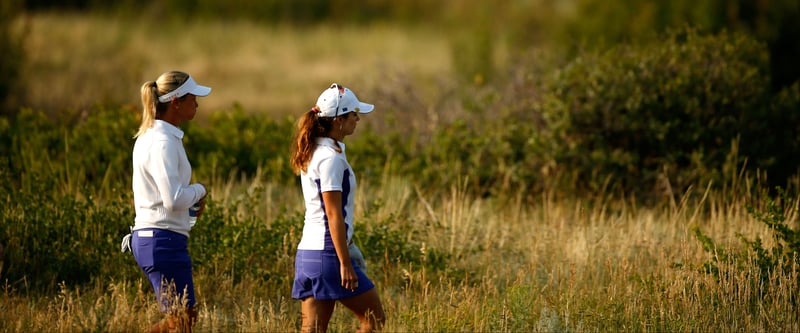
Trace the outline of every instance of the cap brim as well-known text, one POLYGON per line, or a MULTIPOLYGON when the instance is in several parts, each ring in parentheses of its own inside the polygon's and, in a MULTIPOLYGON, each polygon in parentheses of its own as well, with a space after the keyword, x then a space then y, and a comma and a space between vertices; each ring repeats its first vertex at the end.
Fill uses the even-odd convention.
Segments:
POLYGON ((359 102, 359 107, 358 112, 364 114, 372 112, 374 110, 374 106, 375 105, 366 103, 360 102, 359 102))
POLYGON ((207 96, 211 92, 211 88, 206 86, 198 85, 196 85, 192 90, 187 93, 189 93, 193 95, 203 97, 203 96, 207 96))

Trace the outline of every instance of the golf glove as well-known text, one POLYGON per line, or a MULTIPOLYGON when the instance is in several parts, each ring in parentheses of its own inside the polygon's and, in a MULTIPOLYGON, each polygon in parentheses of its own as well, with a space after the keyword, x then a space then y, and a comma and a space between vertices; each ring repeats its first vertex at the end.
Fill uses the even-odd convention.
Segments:
POLYGON ((122 238, 121 247, 121 252, 123 253, 128 252, 132 252, 131 247, 131 241, 132 235, 133 234, 129 233, 122 238))

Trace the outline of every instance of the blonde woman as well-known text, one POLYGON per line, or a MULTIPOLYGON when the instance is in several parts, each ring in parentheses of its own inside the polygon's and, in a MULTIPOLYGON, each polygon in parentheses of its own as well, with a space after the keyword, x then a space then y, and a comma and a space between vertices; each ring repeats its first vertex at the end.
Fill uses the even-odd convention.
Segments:
POLYGON ((360 333, 381 330, 385 320, 385 314, 378 294, 366 273, 360 252, 353 242, 354 227, 353 218, 356 177, 346 158, 343 138, 354 133, 361 114, 372 112, 374 105, 360 102, 351 90, 334 83, 320 95, 315 106, 299 119, 292 147, 291 164, 294 172, 300 176, 306 209, 302 236, 297 249, 292 297, 301 301, 302 332, 325 332, 337 301, 354 313, 360 320, 360 333))
POLYGON ((198 106, 197 97, 209 95, 211 88, 197 84, 190 75, 179 71, 169 71, 159 76, 157 80, 145 82, 141 88, 141 95, 143 107, 142 121, 137 134, 132 156, 133 166, 132 183, 136 216, 131 239, 131 249, 138 264, 150 281, 162 310, 166 313, 166 317, 151 327, 151 332, 183 331, 190 333, 197 317, 191 260, 188 251, 188 241, 190 229, 189 208, 199 203, 198 217, 205 209, 206 186, 198 183, 190 184, 192 169, 182 144, 183 132, 178 126, 195 118, 198 106))

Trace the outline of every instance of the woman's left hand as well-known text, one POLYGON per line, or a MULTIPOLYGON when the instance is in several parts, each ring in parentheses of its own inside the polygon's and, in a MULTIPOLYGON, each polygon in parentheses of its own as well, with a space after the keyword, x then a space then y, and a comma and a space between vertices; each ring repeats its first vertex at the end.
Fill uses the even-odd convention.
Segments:
POLYGON ((352 265, 341 265, 340 270, 342 287, 351 291, 355 291, 358 287, 358 277, 353 268, 352 265))

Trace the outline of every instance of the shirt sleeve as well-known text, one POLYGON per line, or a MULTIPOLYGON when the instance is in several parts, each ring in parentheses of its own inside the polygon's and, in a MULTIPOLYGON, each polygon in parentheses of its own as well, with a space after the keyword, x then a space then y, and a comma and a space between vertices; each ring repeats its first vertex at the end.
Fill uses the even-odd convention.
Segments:
POLYGON ((342 184, 344 172, 347 167, 343 162, 336 158, 332 157, 321 161, 319 165, 320 181, 320 188, 321 192, 343 191, 342 184))
POLYGON ((201 185, 195 186, 190 186, 187 184, 183 184, 180 172, 180 155, 178 146, 167 141, 155 146, 152 152, 150 170, 157 187, 165 209, 172 210, 187 208, 200 198, 205 190, 201 185))

